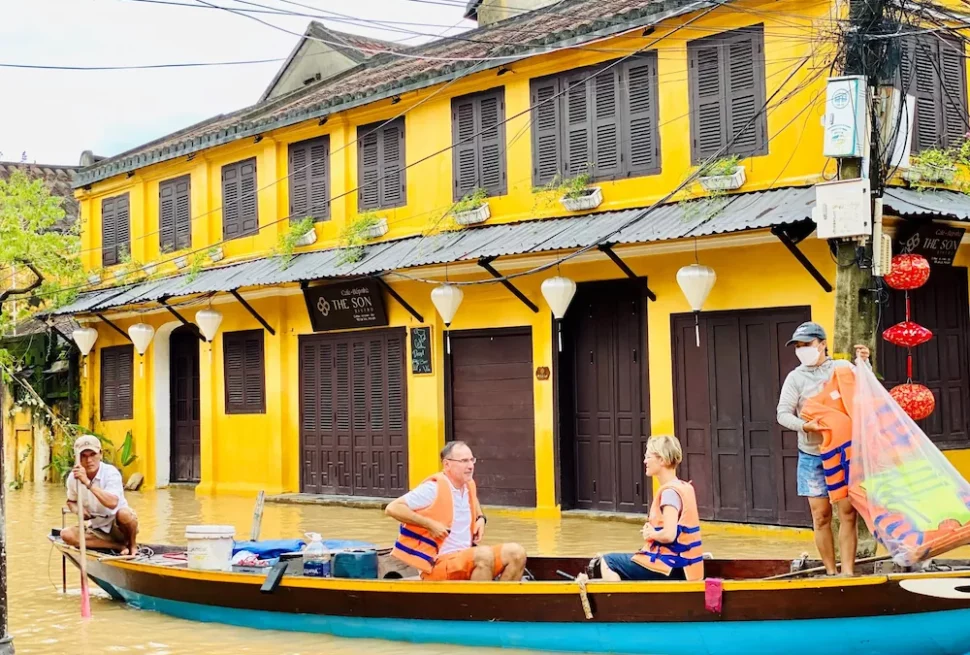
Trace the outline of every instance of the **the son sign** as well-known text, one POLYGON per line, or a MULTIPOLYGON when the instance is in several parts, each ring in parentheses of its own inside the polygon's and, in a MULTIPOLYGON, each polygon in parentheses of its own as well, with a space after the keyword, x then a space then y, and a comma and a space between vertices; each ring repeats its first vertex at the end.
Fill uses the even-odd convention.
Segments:
POLYGON ((337 283, 303 289, 313 330, 317 332, 368 327, 380 327, 389 325, 381 289, 376 281, 369 279, 337 283))

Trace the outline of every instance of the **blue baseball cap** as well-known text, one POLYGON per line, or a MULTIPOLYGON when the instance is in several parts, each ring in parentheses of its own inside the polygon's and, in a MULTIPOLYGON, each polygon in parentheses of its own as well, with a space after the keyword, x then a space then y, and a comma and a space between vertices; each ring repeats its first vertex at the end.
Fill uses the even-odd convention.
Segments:
POLYGON ((827 338, 825 330, 818 324, 814 322, 805 322, 799 326, 794 332, 791 338, 785 346, 790 346, 796 343, 810 343, 813 339, 826 340, 827 338))

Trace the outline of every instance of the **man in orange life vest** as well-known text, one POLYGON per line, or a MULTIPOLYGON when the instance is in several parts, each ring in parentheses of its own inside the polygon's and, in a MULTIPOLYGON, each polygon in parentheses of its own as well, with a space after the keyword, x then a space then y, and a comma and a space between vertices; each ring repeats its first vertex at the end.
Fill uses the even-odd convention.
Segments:
POLYGON ((386 514, 401 523, 400 534, 392 552, 395 557, 420 571, 423 580, 466 580, 489 581, 500 575, 502 581, 519 581, 522 577, 526 561, 526 552, 520 544, 508 543, 490 547, 481 545, 487 521, 479 506, 473 474, 476 460, 467 444, 461 441, 448 442, 441 452, 443 471, 430 477, 412 491, 390 503, 385 510, 386 514))

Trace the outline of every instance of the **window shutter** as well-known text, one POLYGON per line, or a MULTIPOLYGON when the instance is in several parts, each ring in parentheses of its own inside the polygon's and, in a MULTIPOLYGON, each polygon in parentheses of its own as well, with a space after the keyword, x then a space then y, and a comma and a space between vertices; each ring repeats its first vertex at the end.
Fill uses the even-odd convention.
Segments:
POLYGON ((330 170, 329 163, 329 137, 326 136, 289 145, 289 190, 290 198, 289 213, 292 221, 296 222, 312 216, 317 222, 329 218, 330 212, 329 202, 330 198, 329 187, 330 170))
POLYGON ((717 45, 702 45, 690 43, 688 49, 692 159, 695 164, 718 153, 726 142, 724 126, 726 121, 725 114, 724 92, 721 73, 721 51, 717 45))
POLYGON ((506 191, 506 174, 504 144, 504 88, 484 93, 457 98, 452 102, 452 119, 454 151, 453 158, 454 200, 459 200, 476 189, 482 188, 491 196, 505 195, 506 191))
POLYGON ((129 195, 126 193, 116 197, 115 222, 115 246, 117 261, 121 262, 125 257, 131 253, 130 234, 130 212, 129 195))
POLYGON ((240 217, 242 236, 258 233, 258 215, 256 167, 256 159, 253 158, 240 163, 240 217))
POLYGON ((240 193, 239 172, 237 165, 228 165, 223 167, 222 172, 223 194, 223 240, 233 239, 241 236, 240 223, 240 206, 239 197, 240 193))
POLYGON ((943 119, 945 130, 945 138, 943 145, 947 147, 954 147, 960 144, 970 128, 968 123, 965 57, 963 43, 948 39, 942 39, 937 43, 940 53, 940 65, 938 76, 941 80, 943 119))
POLYGON ((263 335, 262 330, 247 333, 244 342, 244 382, 245 406, 250 412, 261 413, 265 411, 264 392, 264 378, 263 335))
POLYGON ((456 201, 475 190, 479 186, 479 167, 478 140, 475 136, 477 131, 476 124, 477 104, 474 98, 457 99, 453 103, 453 141, 455 145, 453 157, 454 197, 456 201))
POLYGON ((224 166, 222 170, 223 192, 223 238, 229 240, 258 233, 258 206, 256 194, 256 157, 224 166))
POLYGON ((309 188, 307 175, 309 166, 309 149, 304 141, 289 145, 289 214, 292 221, 299 221, 309 216, 309 188))
POLYGON ((224 350, 225 392, 226 414, 242 414, 265 413, 265 388, 263 334, 262 330, 249 330, 223 334, 224 350))
POLYGON ((404 127, 404 120, 398 119, 382 128, 381 140, 380 144, 382 148, 381 158, 382 162, 381 199, 381 207, 386 208, 402 206, 406 204, 405 174, 404 127))
POLYGON ((368 417, 367 362, 367 341, 360 339, 351 342, 352 358, 351 370, 352 374, 351 392, 352 396, 352 424, 355 435, 367 432, 368 417))
POLYGON ((379 155, 379 132, 367 127, 361 127, 359 131, 358 142, 359 146, 358 161, 358 211, 378 208, 380 203, 380 193, 379 182, 381 169, 379 155))
MULTIPOLYGON (((586 160, 592 164, 591 174, 599 178, 617 177, 620 171, 621 156, 619 130, 620 108, 620 66, 615 66, 599 74, 588 83, 592 93, 591 114, 591 126, 592 148, 586 160)), ((574 175, 582 171, 573 169, 570 173, 574 175)), ((572 140, 570 145, 572 155, 572 140)))
POLYGON ((914 146, 917 152, 925 149, 939 146, 941 142, 942 122, 939 99, 941 94, 941 89, 936 65, 933 60, 937 58, 937 51, 933 44, 917 37, 911 49, 907 49, 913 56, 911 92, 916 100, 916 108, 914 124, 914 146))
POLYGON ((626 131, 624 156, 627 176, 635 176, 658 171, 660 167, 660 150, 657 111, 657 57, 654 52, 649 58, 630 61, 623 64, 623 75, 625 80, 626 100, 623 104, 625 115, 624 123, 626 131))
POLYGON ((367 338, 367 364, 369 381, 368 388, 369 428, 374 433, 382 433, 386 430, 385 409, 386 383, 385 376, 385 361, 382 337, 367 338))
POLYGON ((729 130, 726 136, 729 144, 727 152, 732 154, 747 155, 765 153, 767 148, 765 112, 761 111, 764 104, 765 86, 763 63, 763 40, 760 31, 745 29, 744 33, 733 37, 725 43, 721 55, 721 64, 726 67, 727 94, 727 123, 729 130))
POLYGON ((479 186, 483 187, 491 197, 503 195, 507 192, 506 182, 507 178, 505 150, 504 107, 504 88, 481 96, 477 100, 477 119, 476 123, 479 133, 481 172, 479 186))
POLYGON ((404 357, 404 340, 401 334, 387 334, 387 354, 386 358, 387 366, 386 394, 388 401, 388 411, 387 428, 392 431, 402 431, 406 423, 405 381, 403 361, 404 357))
POLYGON ((102 420, 107 420, 118 415, 117 391, 118 365, 117 352, 109 347, 101 350, 101 408, 102 420))
POLYGON ((162 182, 159 187, 159 212, 160 250, 164 253, 175 251, 175 186, 169 182, 162 182))
POLYGON ((191 231, 192 227, 191 204, 191 185, 190 176, 186 175, 175 182, 175 246, 177 250, 191 248, 191 231))
POLYGON ((117 241, 116 230, 116 218, 115 211, 117 198, 104 198, 102 202, 102 266, 106 267, 117 264, 118 260, 116 246, 117 241))
POLYGON ((159 192, 160 248, 162 252, 170 252, 191 247, 190 183, 190 175, 160 182, 159 192))
POLYGON ((102 348, 100 352, 101 358, 101 420, 121 420, 133 418, 133 366, 134 350, 132 345, 102 348))
POLYGON ((549 79, 534 83, 531 100, 534 114, 533 141, 533 159, 534 163, 533 180, 535 186, 542 186, 553 180, 557 174, 562 171, 562 155, 560 147, 560 132, 561 128, 560 115, 561 98, 555 97, 559 92, 560 86, 559 79, 549 79))
POLYGON ((589 157, 591 149, 591 122, 590 101, 592 80, 584 81, 587 75, 578 75, 563 81, 567 86, 565 97, 565 124, 566 134, 565 147, 566 153, 564 170, 567 175, 572 177, 584 172, 588 172, 589 157))

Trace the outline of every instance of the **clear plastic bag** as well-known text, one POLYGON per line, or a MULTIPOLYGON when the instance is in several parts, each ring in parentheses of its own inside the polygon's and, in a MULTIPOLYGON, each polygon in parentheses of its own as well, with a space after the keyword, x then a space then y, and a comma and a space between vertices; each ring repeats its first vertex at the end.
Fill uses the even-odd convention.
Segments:
POLYGON ((849 483, 849 497, 875 537, 900 566, 909 566, 970 542, 970 485, 891 396, 868 367, 858 363, 855 367, 856 386, 852 414, 852 453, 849 483))

